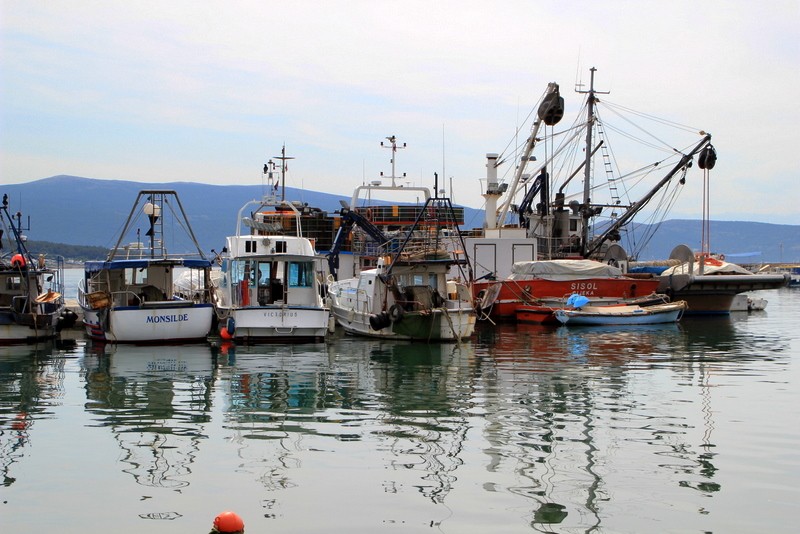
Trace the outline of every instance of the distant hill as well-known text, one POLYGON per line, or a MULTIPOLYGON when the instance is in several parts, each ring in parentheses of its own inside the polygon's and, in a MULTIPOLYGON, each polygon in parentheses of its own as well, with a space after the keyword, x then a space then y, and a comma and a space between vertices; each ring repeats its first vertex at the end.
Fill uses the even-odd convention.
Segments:
MULTIPOLYGON (((61 175, 28 183, 0 186, 0 194, 8 193, 12 211, 20 211, 31 219, 30 239, 64 244, 112 247, 140 189, 172 189, 177 191, 200 244, 207 251, 223 247, 226 237, 234 232, 237 212, 246 201, 263 197, 263 186, 218 185, 178 182, 156 184, 109 180, 100 180, 61 175)), ((800 226, 738 221, 711 221, 711 249, 738 263, 783 262, 800 261, 800 226)), ((676 245, 685 244, 696 250, 700 248, 701 220, 670 220, 662 223, 655 231, 652 238, 638 255, 641 260, 666 258, 676 245)), ((331 213, 339 209, 341 200, 350 202, 350 195, 335 195, 287 187, 285 195, 288 200, 298 200, 331 213)), ((465 207, 465 228, 481 227, 483 211, 465 207)), ((655 229, 641 225, 632 227, 633 235, 642 236, 655 229)), ((629 251, 637 247, 636 239, 625 239, 622 244, 629 251)), ((393 199, 383 199, 388 203, 393 199)))
MULTIPOLYGON (((263 186, 214 185, 185 182, 159 183, 145 183, 111 180, 102 180, 60 175, 27 183, 0 186, 0 194, 9 194, 10 210, 23 212, 23 225, 30 216, 31 229, 27 232, 29 239, 64 244, 113 247, 139 191, 143 189, 169 189, 177 192, 201 247, 206 251, 214 248, 219 250, 225 245, 225 238, 235 232, 236 217, 243 204, 250 200, 263 198, 263 186)), ((285 193, 286 200, 298 200, 331 213, 341 208, 340 201, 351 202, 351 194, 336 195, 287 187, 285 193)), ((480 225, 483 218, 482 211, 465 207, 465 220, 472 225, 480 225)))

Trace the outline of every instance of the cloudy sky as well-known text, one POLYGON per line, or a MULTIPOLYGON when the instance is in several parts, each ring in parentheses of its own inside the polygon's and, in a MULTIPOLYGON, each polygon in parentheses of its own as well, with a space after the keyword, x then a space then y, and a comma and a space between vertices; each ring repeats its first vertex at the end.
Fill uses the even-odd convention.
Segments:
MULTIPOLYGON (((480 208, 486 152, 502 152, 512 139, 518 122, 533 108, 548 82, 560 82, 569 112, 576 112, 582 101, 573 90, 577 81, 587 82, 589 67, 597 67, 597 84, 616 103, 713 133, 719 159, 711 178, 711 219, 800 224, 796 127, 800 116, 797 92, 800 82, 800 1, 772 1, 469 1, 168 1, 83 1, 57 2, 0 0, 0 183, 21 183, 59 174, 145 182, 190 181, 219 184, 261 185, 263 164, 285 147, 292 160, 286 185, 347 195, 358 185, 390 171, 389 154, 379 143, 392 134, 409 146, 398 154, 397 171, 406 173, 408 183, 429 185, 435 171, 452 183, 455 202, 480 208)), ((670 217, 701 217, 702 180, 698 173, 691 178, 670 217)))

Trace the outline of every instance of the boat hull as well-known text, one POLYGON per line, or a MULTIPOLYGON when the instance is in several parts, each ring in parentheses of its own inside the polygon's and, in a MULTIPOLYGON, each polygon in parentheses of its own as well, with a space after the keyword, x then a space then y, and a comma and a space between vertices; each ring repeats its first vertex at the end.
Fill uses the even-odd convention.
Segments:
POLYGON ((179 301, 170 301, 169 305, 161 306, 153 305, 146 307, 122 307, 97 309, 83 308, 85 329, 88 337, 100 341, 119 343, 175 343, 197 341, 205 341, 211 330, 214 313, 212 304, 196 304, 188 301, 184 304, 179 301))
POLYGON ((387 339, 410 340, 445 341, 462 340, 470 337, 474 332, 476 320, 476 315, 472 309, 464 308, 454 309, 438 308, 417 312, 406 312, 400 320, 391 322, 388 326, 377 330, 373 329, 370 323, 370 318, 372 314, 359 312, 352 308, 347 308, 333 305, 331 310, 338 324, 349 334, 387 339))
POLYGON ((27 343, 54 338, 58 334, 57 325, 57 316, 47 318, 47 322, 38 321, 36 325, 30 325, 20 324, 13 319, 12 314, 8 313, 0 313, 0 344, 27 343))
POLYGON ((638 306, 612 307, 594 307, 583 309, 567 310, 563 309, 554 311, 555 318, 563 324, 576 325, 645 325, 678 322, 687 306, 683 301, 673 303, 658 305, 643 308, 638 306))
POLYGON ((228 310, 222 310, 229 319, 221 322, 220 326, 225 332, 224 337, 241 342, 322 341, 328 333, 330 313, 327 308, 307 307, 293 307, 258 307, 236 308, 228 310))
POLYGON ((560 324, 555 315, 556 308, 549 306, 523 305, 518 305, 516 312, 516 316, 517 322, 532 324, 555 325, 560 324))
POLYGON ((687 274, 661 275, 659 291, 668 294, 675 300, 685 300, 688 304, 687 314, 695 315, 708 314, 729 314, 736 294, 750 291, 772 289, 788 286, 789 280, 789 275, 766 275, 762 274, 744 275, 734 274, 730 275, 720 274, 701 275, 687 274))

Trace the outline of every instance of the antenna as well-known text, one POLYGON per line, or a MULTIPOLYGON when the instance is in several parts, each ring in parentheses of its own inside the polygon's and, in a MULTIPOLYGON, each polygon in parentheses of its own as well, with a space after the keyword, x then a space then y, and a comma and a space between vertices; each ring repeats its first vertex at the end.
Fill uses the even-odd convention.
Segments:
POLYGON ((402 149, 406 148, 406 142, 403 143, 402 147, 398 147, 397 144, 396 136, 392 135, 385 138, 390 142, 390 146, 385 146, 382 140, 380 145, 385 148, 390 148, 392 152, 391 160, 390 160, 392 168, 391 181, 392 179, 392 187, 396 187, 395 181, 396 177, 395 172, 395 155, 398 149, 402 149))
POLYGON ((442 174, 443 180, 446 175, 446 165, 445 138, 445 126, 443 122, 442 127, 442 174))
POLYGON ((280 156, 274 156, 274 158, 281 161, 281 201, 285 201, 285 173, 287 169, 286 160, 296 159, 294 157, 290 157, 285 155, 285 143, 282 147, 281 154, 280 156))

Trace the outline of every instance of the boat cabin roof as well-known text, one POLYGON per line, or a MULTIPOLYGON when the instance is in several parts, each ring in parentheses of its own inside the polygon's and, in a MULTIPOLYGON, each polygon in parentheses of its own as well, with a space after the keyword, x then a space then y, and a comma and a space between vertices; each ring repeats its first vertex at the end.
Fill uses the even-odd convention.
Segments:
POLYGON ((86 262, 84 268, 85 272, 98 272, 104 270, 118 270, 130 268, 146 268, 152 266, 167 266, 197 268, 209 268, 212 264, 211 260, 203 259, 175 259, 153 258, 143 258, 141 259, 132 259, 105 261, 92 261, 86 262))

